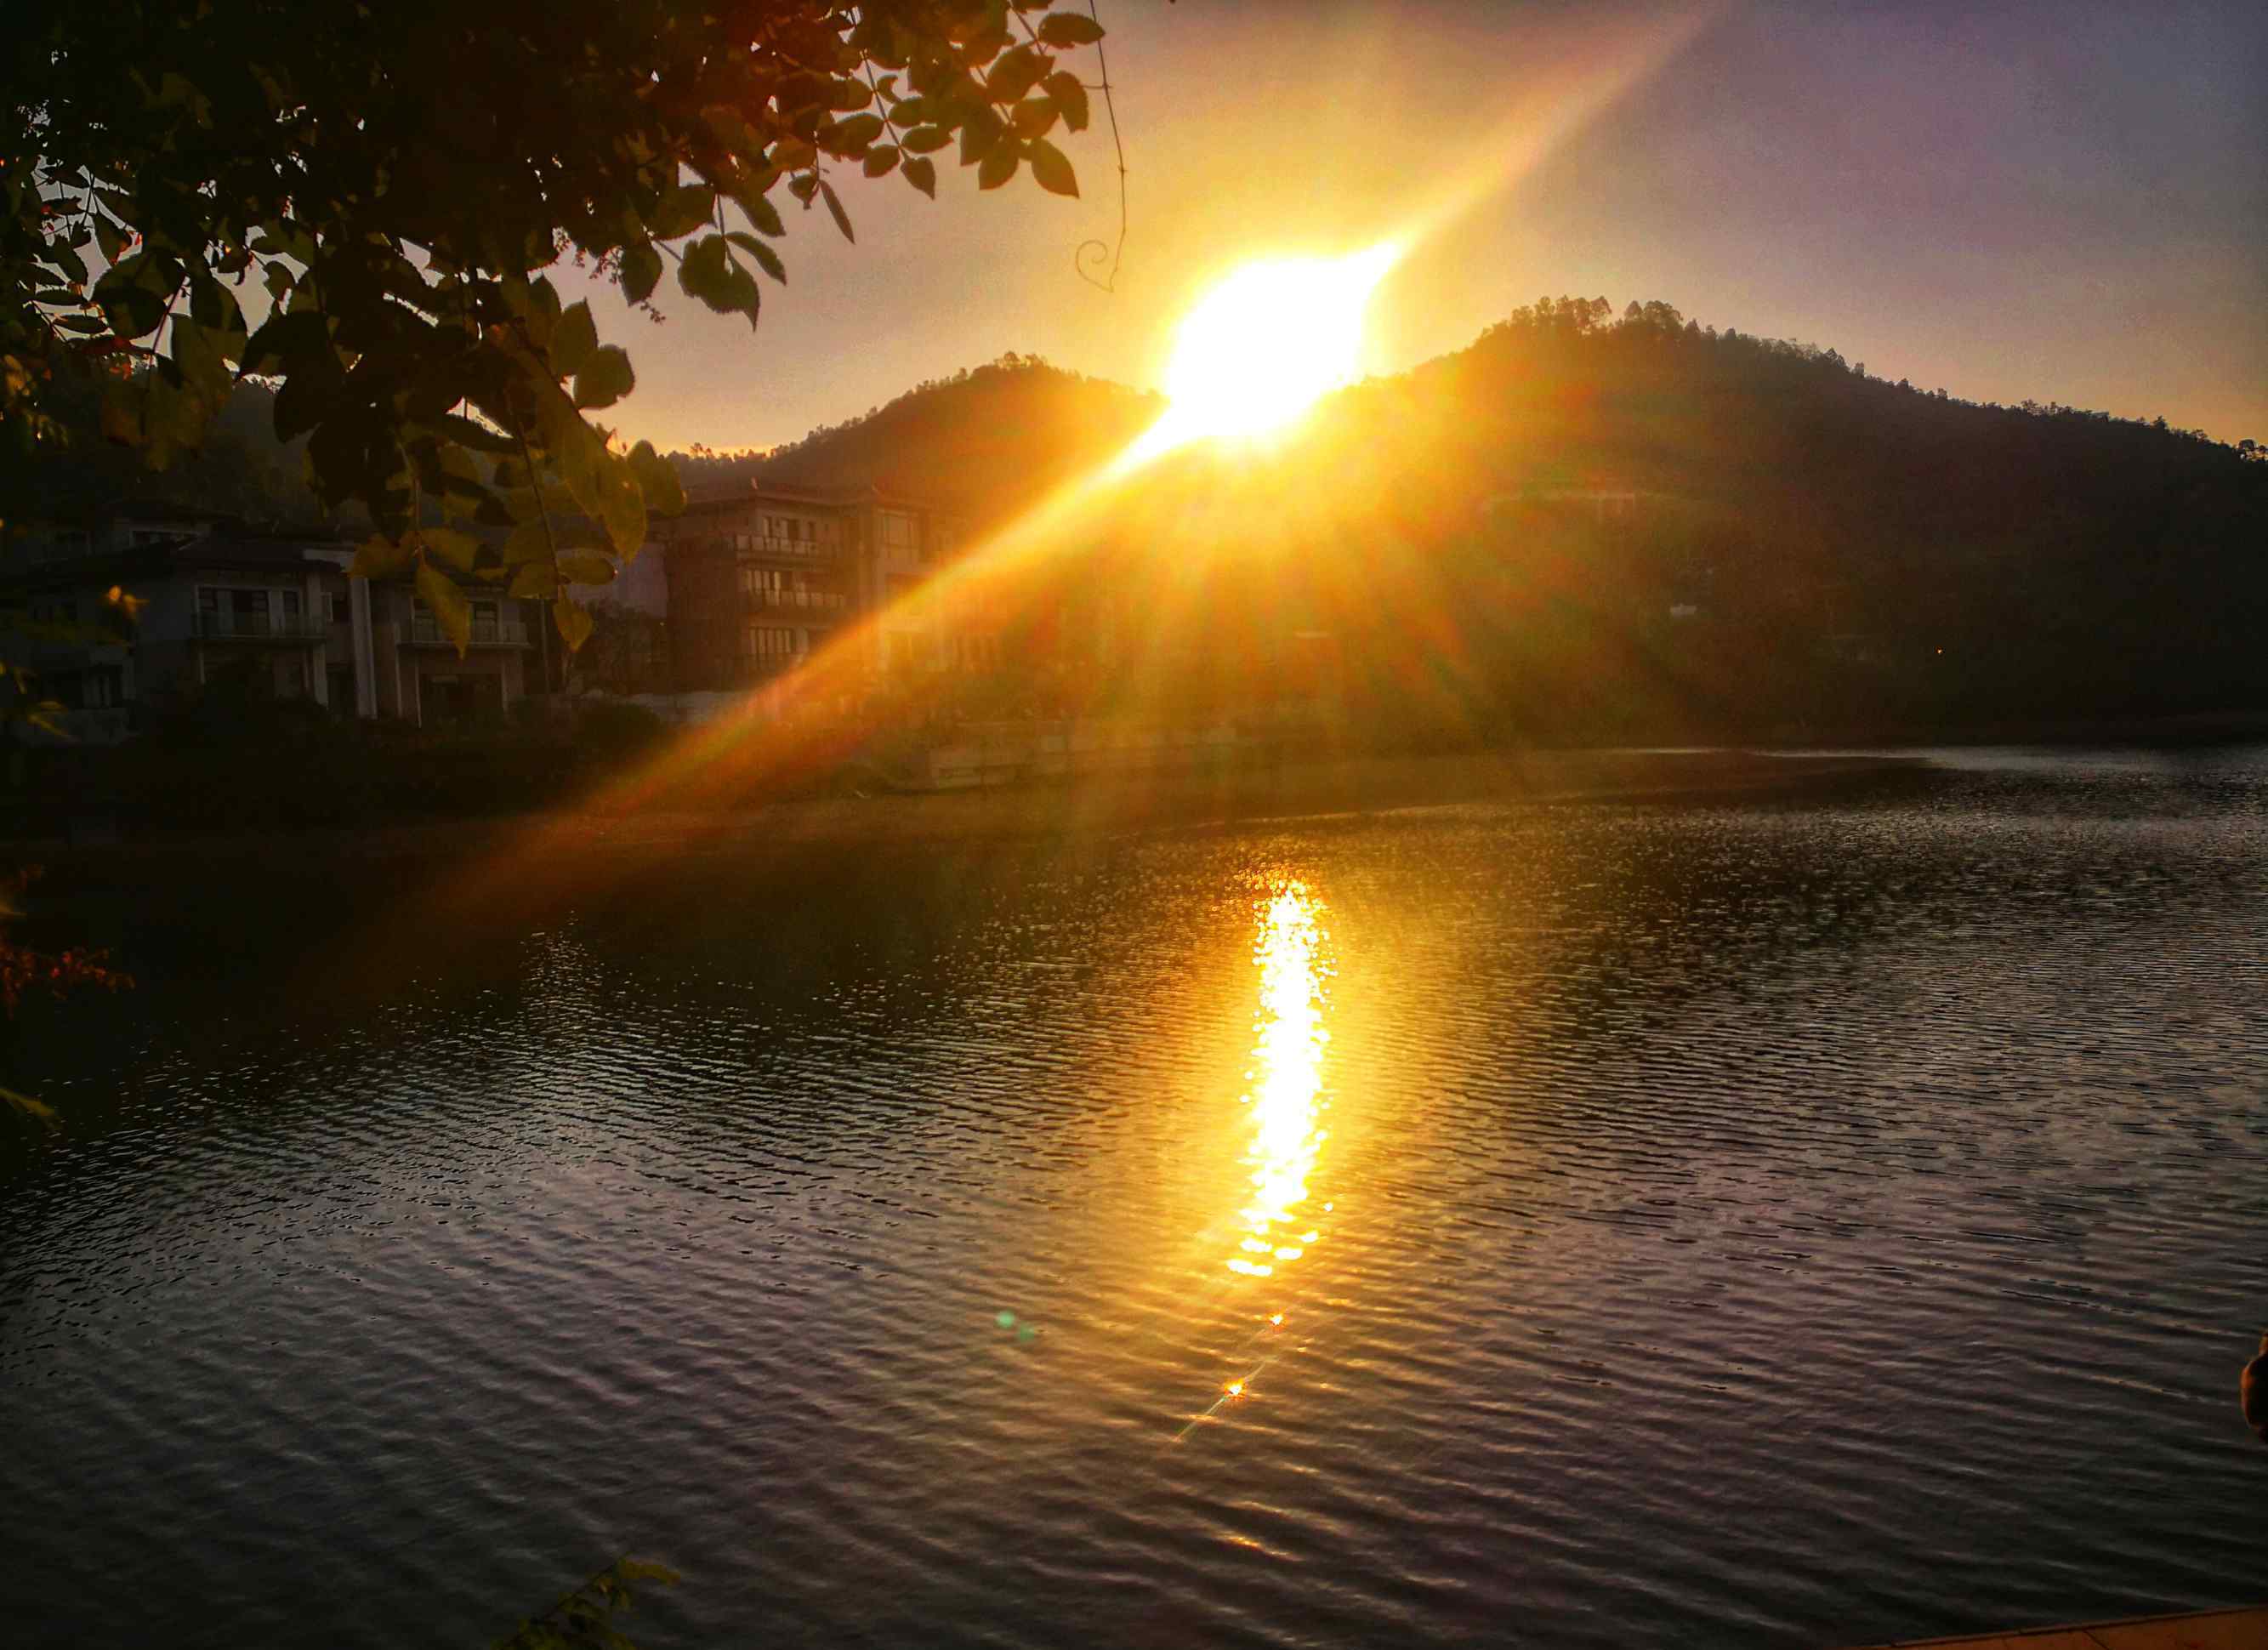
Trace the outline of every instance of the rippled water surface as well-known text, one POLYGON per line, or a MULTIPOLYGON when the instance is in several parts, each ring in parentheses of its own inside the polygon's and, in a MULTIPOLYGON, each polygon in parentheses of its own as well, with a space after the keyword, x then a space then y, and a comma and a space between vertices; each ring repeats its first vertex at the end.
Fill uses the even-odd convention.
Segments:
POLYGON ((13 1645, 474 1645, 622 1551, 666 1559, 686 1580, 630 1624, 652 1645, 1831 1644, 2244 1601, 2262 1595, 2268 1458, 2238 1421, 2234 1381, 2268 1314, 2268 752, 2180 755, 1962 754, 1886 792, 1800 805, 1477 807, 1140 834, 1064 849, 887 854, 821 870, 687 860, 681 898, 590 898, 469 957, 437 905, 428 949, 380 995, 318 964, 355 950, 359 916, 243 897, 246 926, 300 946, 157 949, 138 992, 32 1037, 67 1132, 0 1146, 0 1366, 13 1645))

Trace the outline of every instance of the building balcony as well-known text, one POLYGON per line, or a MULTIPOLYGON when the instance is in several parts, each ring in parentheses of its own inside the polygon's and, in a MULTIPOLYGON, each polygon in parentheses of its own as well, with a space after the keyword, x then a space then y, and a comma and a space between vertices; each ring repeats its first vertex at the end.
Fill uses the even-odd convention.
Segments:
POLYGON ((848 595, 839 591, 789 588, 749 590, 743 593, 745 607, 750 610, 776 611, 798 610, 831 614, 843 612, 848 605, 848 595))
MULTIPOLYGON (((526 648, 533 645, 529 627, 519 620, 485 620, 475 616, 470 625, 468 646, 526 648)), ((416 618, 405 630, 398 630, 400 643, 405 646, 455 648, 455 639, 431 616, 416 618)))
POLYGON ((281 615, 225 612, 199 612, 195 616, 195 633, 199 639, 263 643, 290 645, 308 645, 327 640, 329 628, 325 619, 311 615, 281 615))
POLYGON ((784 562, 805 566, 826 564, 842 560, 846 548, 843 541, 786 539, 762 534, 728 534, 687 541, 687 548, 728 555, 746 563, 784 562))
POLYGON ((802 667, 810 657, 810 653, 799 652, 778 654, 740 655, 738 660, 740 679, 746 681, 769 681, 789 674, 802 667))

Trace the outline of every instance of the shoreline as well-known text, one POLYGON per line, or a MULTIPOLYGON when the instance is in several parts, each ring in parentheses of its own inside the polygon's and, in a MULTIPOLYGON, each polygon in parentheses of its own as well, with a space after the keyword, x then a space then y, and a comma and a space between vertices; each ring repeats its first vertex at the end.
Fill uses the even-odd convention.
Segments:
POLYGON ((1041 782, 982 790, 791 798, 718 810, 637 812, 582 805, 497 815, 282 830, 125 836, 104 841, 47 839, 9 843, 0 851, 45 868, 48 893, 60 884, 99 883, 104 872, 151 872, 248 857, 311 863, 460 859, 538 836, 547 852, 630 855, 742 851, 766 856, 815 848, 977 847, 1315 817, 1381 815, 1421 808, 1489 803, 1694 802, 1820 794, 1921 770, 1925 760, 1910 755, 1710 751, 1538 751, 1329 758, 1212 771, 1182 770, 1041 782))

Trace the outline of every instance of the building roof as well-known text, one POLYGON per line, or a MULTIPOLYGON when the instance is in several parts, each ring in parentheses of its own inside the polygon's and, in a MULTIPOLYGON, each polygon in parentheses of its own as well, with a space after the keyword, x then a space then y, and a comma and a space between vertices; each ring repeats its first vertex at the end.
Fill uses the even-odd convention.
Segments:
POLYGON ((203 536, 185 538, 40 564, 0 577, 0 590, 22 592, 118 584, 202 571, 264 571, 308 567, 307 551, 351 549, 351 546, 316 535, 266 534, 239 530, 203 536))

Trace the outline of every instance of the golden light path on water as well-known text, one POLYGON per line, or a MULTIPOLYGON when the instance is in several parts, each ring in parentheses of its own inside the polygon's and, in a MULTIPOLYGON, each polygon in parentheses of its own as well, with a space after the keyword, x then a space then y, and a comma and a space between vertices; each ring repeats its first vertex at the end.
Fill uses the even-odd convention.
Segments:
MULTIPOLYGON (((1250 1140, 1242 1160, 1249 1192, 1236 1215, 1237 1247, 1224 1259, 1226 1271, 1252 1280, 1273 1280, 1323 1238, 1309 1206, 1313 1176, 1329 1131, 1322 1126, 1324 1052, 1330 1039, 1323 1022, 1328 1005, 1325 984, 1330 971, 1322 954, 1322 904, 1301 882, 1278 886, 1258 907, 1254 959, 1260 976, 1251 1089, 1239 1099, 1251 1112, 1250 1140)), ((1251 1337, 1236 1350, 1241 1373, 1177 1435, 1176 1441, 1245 1392, 1276 1354, 1273 1347, 1244 1367, 1257 1345, 1280 1330, 1286 1318, 1282 1309, 1264 1313, 1251 1337)))

